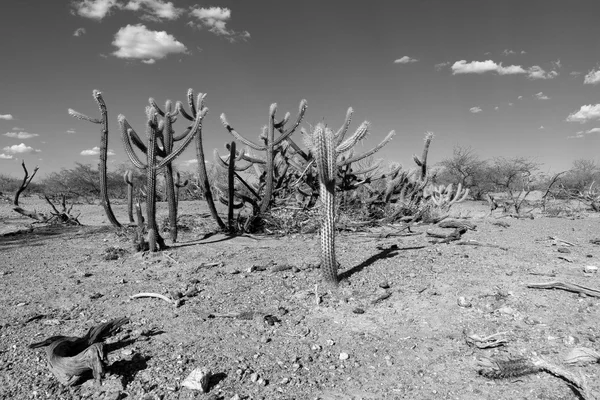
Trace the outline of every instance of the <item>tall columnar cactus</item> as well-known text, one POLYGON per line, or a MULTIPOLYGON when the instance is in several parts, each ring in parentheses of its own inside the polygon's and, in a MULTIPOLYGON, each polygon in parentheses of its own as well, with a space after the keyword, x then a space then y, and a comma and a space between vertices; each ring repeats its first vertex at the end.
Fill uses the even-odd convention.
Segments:
POLYGON ((108 144, 108 114, 106 105, 102 96, 101 92, 97 90, 93 90, 93 96, 100 110, 101 117, 100 119, 92 118, 84 114, 78 112, 72 109, 68 109, 69 115, 78 119, 84 120, 101 125, 101 141, 99 154, 100 160, 99 166, 100 180, 100 192, 101 202, 105 210, 107 216, 112 225, 117 228, 121 227, 112 210, 109 197, 108 196, 107 162, 108 144))
POLYGON ((273 196, 274 180, 274 169, 275 157, 277 149, 284 141, 292 135, 303 119, 307 106, 306 100, 301 100, 298 115, 295 121, 288 130, 284 128, 290 117, 288 112, 282 120, 276 123, 275 116, 277 109, 277 104, 273 103, 270 108, 268 125, 263 140, 264 144, 257 144, 247 139, 233 129, 227 120, 225 113, 221 114, 221 121, 224 127, 237 139, 254 150, 266 152, 265 163, 265 186, 260 205, 260 213, 262 214, 266 212, 271 204, 273 196), (281 131, 281 136, 275 138, 275 130, 281 131))
POLYGON ((425 141, 423 152, 421 158, 413 154, 413 158, 415 162, 421 169, 421 175, 420 179, 424 181, 427 177, 427 160, 429 148, 432 140, 434 136, 432 132, 426 132, 424 141, 425 141))
POLYGON ((314 156, 319 176, 320 196, 322 206, 320 238, 321 254, 321 268, 326 281, 336 286, 338 285, 337 263, 335 255, 335 185, 336 163, 335 139, 333 131, 329 129, 323 124, 319 123, 311 132, 311 134, 306 136, 307 145, 314 156))
MULTIPOLYGON (((209 210, 213 218, 221 230, 226 230, 227 227, 218 214, 214 201, 206 168, 201 127, 200 123, 200 129, 196 137, 196 153, 199 181, 201 187, 209 210)), ((187 93, 187 101, 190 109, 190 113, 186 112, 183 105, 179 100, 176 104, 176 109, 183 117, 191 121, 195 120, 204 108, 204 101, 206 94, 200 93, 198 94, 196 104, 194 102, 194 91, 190 88, 187 93)))
POLYGON ((127 186, 127 197, 128 215, 130 223, 134 223, 135 222, 133 214, 133 199, 134 193, 133 178, 133 174, 131 170, 127 170, 123 175, 124 181, 127 186))
POLYGON ((176 174, 176 179, 174 184, 175 188, 175 196, 176 210, 178 207, 180 195, 180 189, 186 187, 190 181, 186 179, 185 181, 181 182, 181 175, 179 171, 177 171, 176 174))
POLYGON ((177 112, 166 111, 160 125, 158 121, 159 110, 149 105, 146 109, 147 119, 146 133, 148 140, 147 145, 144 144, 123 115, 119 115, 119 121, 125 150, 133 164, 138 168, 145 170, 147 175, 146 194, 146 203, 149 250, 153 252, 165 247, 164 242, 159 233, 156 222, 156 176, 158 171, 163 169, 184 151, 201 129, 202 122, 208 110, 205 106, 197 113, 192 126, 188 127, 180 136, 182 141, 181 145, 167 155, 165 149, 158 146, 158 139, 162 137, 165 130, 171 129, 170 125, 177 112), (146 164, 140 160, 133 149, 133 144, 146 155, 146 164))

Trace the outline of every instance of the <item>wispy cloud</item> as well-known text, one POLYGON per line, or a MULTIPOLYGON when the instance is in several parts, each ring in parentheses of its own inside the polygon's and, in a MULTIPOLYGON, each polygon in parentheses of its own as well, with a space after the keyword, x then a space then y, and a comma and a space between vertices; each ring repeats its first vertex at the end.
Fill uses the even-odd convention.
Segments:
POLYGON ((446 66, 450 64, 450 62, 443 62, 434 65, 435 70, 439 71, 443 69, 446 66))
POLYGON ((0 114, 0 119, 3 120, 12 120, 15 118, 10 114, 0 114))
POLYGON ((502 63, 498 64, 491 60, 466 62, 466 60, 455 61, 451 68, 453 75, 460 74, 482 74, 488 72, 495 72, 501 75, 523 74, 527 72, 520 66, 514 65, 504 67, 502 63))
POLYGON ((86 29, 82 27, 78 28, 74 31, 73 36, 79 37, 80 36, 84 35, 86 33, 86 29))
POLYGON ((480 107, 473 107, 468 110, 472 113, 479 113, 483 111, 480 107))
POLYGON ((600 68, 597 70, 593 70, 589 71, 589 73, 585 75, 584 82, 584 84, 590 84, 595 85, 599 83, 600 83, 600 68))
POLYGON ((0 153, 0 159, 12 159, 14 158, 13 155, 8 154, 0 153))
MULTIPOLYGON (((90 149, 82 150, 80 154, 84 156, 95 156, 100 154, 100 148, 97 146, 90 149)), ((114 156, 115 154, 113 150, 112 149, 108 149, 107 154, 109 156, 114 156)))
POLYGON ((406 64, 418 62, 418 59, 412 58, 408 56, 404 56, 400 58, 395 60, 394 63, 397 64, 406 64))
POLYGON ((69 129, 65 132, 68 134, 75 134, 76 132, 76 130, 74 129, 69 129))
POLYGON ((74 13, 83 17, 98 20, 96 21, 101 21, 104 17, 108 15, 113 7, 118 7, 117 0, 83 0, 79 1, 76 1, 72 4, 74 9, 74 13))
POLYGON ((31 133, 23 131, 12 131, 4 134, 4 136, 10 137, 11 138, 24 139, 28 139, 39 136, 39 134, 31 133))
POLYGON ((555 70, 549 71, 551 72, 546 72, 545 70, 538 66, 531 66, 527 71, 528 78, 533 79, 553 79, 559 75, 555 70))
POLYGON ((139 59, 144 60, 148 63, 154 63, 151 60, 161 59, 172 53, 187 53, 187 47, 175 39, 175 37, 164 31, 154 31, 147 29, 145 25, 139 24, 137 25, 128 25, 122 28, 115 34, 115 40, 111 43, 119 49, 112 53, 115 57, 129 59, 139 59))
POLYGON ((231 17, 231 11, 229 8, 213 7, 208 8, 192 8, 191 12, 191 16, 197 19, 198 23, 189 22, 189 25, 199 28, 205 27, 209 29, 209 31, 219 36, 225 36, 228 40, 232 42, 236 40, 236 38, 246 39, 250 38, 250 33, 246 31, 240 33, 230 29, 227 29, 227 24, 231 17))
POLYGON ((552 79, 558 76, 558 72, 554 71, 547 72, 537 65, 526 69, 519 65, 502 66, 502 63, 497 63, 492 60, 467 62, 466 60, 461 60, 455 62, 451 67, 453 75, 460 74, 481 74, 490 72, 494 72, 500 75, 509 75, 526 74, 529 79, 552 79))
POLYGON ((7 146, 3 148, 3 151, 9 154, 20 154, 37 153, 42 151, 29 146, 28 146, 23 143, 22 143, 18 145, 7 146))
POLYGON ((516 98, 518 99, 522 99, 523 97, 524 96, 520 95, 516 98))
POLYGON ((566 119, 566 121, 571 122, 575 122, 584 123, 596 119, 600 119, 600 104, 591 105, 587 105, 581 106, 580 110, 576 112, 571 113, 566 119))
POLYGON ((600 134, 600 128, 593 128, 587 131, 585 130, 577 132, 576 133, 576 134, 572 136, 569 136, 566 138, 571 139, 580 139, 590 134, 600 134))
POLYGON ((173 3, 160 0, 130 0, 123 8, 127 10, 137 11, 141 11, 144 13, 142 17, 144 19, 158 21, 163 20, 161 19, 173 20, 177 19, 184 11, 184 9, 175 7, 173 3))
POLYGON ((544 92, 539 92, 535 94, 534 97, 540 100, 546 100, 551 99, 546 95, 542 93, 544 92))
POLYGON ((496 106, 495 105, 494 110, 498 111, 496 110, 499 110, 499 106, 496 106))
POLYGON ((545 128, 543 125, 538 128, 540 130, 544 130, 545 128))
POLYGON ((516 54, 516 52, 512 50, 508 49, 506 49, 501 53, 505 56, 512 55, 516 54))
POLYGON ((198 162, 197 159, 191 159, 183 161, 180 164, 184 167, 189 167, 197 165, 198 162))
POLYGON ((577 76, 581 75, 581 72, 577 71, 573 71, 568 74, 572 76, 577 76))
POLYGON ((562 67, 561 60, 559 59, 555 60, 557 61, 552 61, 551 63, 555 68, 560 69, 562 67))

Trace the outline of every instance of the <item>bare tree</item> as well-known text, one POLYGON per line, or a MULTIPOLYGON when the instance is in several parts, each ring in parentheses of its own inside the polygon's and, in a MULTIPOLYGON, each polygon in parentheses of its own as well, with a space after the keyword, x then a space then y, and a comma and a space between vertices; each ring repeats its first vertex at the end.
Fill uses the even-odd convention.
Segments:
POLYGON ((508 159, 503 157, 498 157, 493 160, 487 171, 487 178, 496 188, 496 190, 507 193, 509 197, 510 205, 515 208, 515 212, 520 213, 523 204, 526 198, 533 189, 532 185, 536 179, 536 174, 539 169, 540 164, 526 157, 516 157, 508 159))
POLYGON ((443 160, 438 164, 444 169, 443 173, 451 183, 460 184, 465 188, 469 189, 474 199, 480 199, 486 191, 485 187, 487 163, 485 160, 481 160, 471 147, 467 147, 455 146, 452 157, 443 160))

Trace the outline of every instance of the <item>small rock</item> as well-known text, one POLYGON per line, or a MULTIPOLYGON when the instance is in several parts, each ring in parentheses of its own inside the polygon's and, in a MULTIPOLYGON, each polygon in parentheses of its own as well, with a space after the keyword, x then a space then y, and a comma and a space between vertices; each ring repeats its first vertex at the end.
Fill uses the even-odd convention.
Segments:
POLYGON ((339 359, 342 360, 347 360, 349 357, 348 353, 343 352, 339 354, 339 359))
POLYGON ((556 250, 560 253, 562 253, 566 254, 571 253, 571 250, 565 247, 560 247, 556 250))
POLYGON ((104 296, 100 293, 97 292, 92 294, 88 297, 92 300, 98 299, 104 296))
POLYGON ((503 306, 505 307, 498 308, 497 311, 502 314, 513 315, 515 311, 511 308, 507 306, 503 306))
POLYGON ((584 272, 587 273, 596 273, 598 270, 598 266, 588 265, 584 267, 584 272))
POLYGON ((43 321, 44 326, 45 325, 54 326, 59 325, 61 324, 60 320, 56 319, 50 319, 43 321))
POLYGON ((133 350, 131 349, 123 349, 121 352, 122 355, 127 356, 131 356, 133 354, 133 350))
POLYGON ((259 374, 255 372, 250 375, 250 379, 253 383, 258 381, 259 378, 259 374))
POLYGON ((356 314, 364 314, 365 312, 365 310, 361 308, 357 307, 358 308, 354 308, 352 312, 356 314))
POLYGON ((389 282, 385 281, 384 281, 380 283, 379 282, 379 287, 383 289, 389 289, 390 287, 390 286, 389 282))
POLYGON ((267 380, 263 379, 264 378, 259 378, 257 382, 257 384, 258 384, 262 386, 266 386, 267 384, 267 380))
POLYGON ((193 390, 198 390, 204 393, 208 391, 209 382, 211 375, 210 369, 205 368, 195 368, 182 383, 182 386, 186 387, 193 390))
POLYGON ((457 301, 457 303, 460 307, 467 308, 472 307, 472 303, 471 300, 463 296, 460 296, 457 301))
POLYGON ((563 343, 568 346, 572 346, 579 343, 580 341, 579 339, 573 336, 570 335, 563 338, 563 343))
POLYGON ((287 377, 286 377, 281 380, 281 384, 283 384, 284 385, 289 383, 290 381, 291 380, 287 377))
POLYGON ((231 400, 241 400, 241 397, 237 394, 236 394, 229 399, 231 400))
POLYGON ((326 342, 328 346, 333 346, 335 343, 335 341, 331 339, 328 339, 326 342))

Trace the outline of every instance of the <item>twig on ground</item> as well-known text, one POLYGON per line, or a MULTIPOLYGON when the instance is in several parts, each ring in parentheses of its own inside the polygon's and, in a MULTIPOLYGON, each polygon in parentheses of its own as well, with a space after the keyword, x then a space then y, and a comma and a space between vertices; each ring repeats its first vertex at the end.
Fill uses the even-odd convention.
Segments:
POLYGON ((177 305, 176 304, 176 302, 169 298, 163 295, 157 293, 153 293, 145 292, 144 293, 140 293, 135 295, 130 296, 130 299, 143 298, 144 298, 148 297, 161 299, 171 304, 177 305))
POLYGON ((545 283, 529 283, 525 285, 529 288, 546 289, 560 289, 577 293, 583 293, 590 296, 596 297, 600 297, 600 290, 598 290, 567 282, 557 281, 552 281, 545 283))

